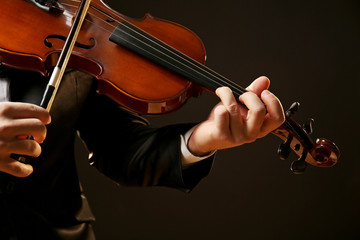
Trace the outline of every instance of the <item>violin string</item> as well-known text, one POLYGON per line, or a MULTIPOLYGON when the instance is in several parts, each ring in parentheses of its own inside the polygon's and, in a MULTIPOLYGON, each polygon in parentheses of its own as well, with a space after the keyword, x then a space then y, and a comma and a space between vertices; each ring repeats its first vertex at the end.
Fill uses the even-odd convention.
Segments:
MULTIPOLYGON (((204 70, 206 74, 212 75, 214 79, 215 78, 219 79, 221 81, 217 81, 212 79, 209 80, 220 85, 221 86, 226 85, 224 86, 228 86, 233 89, 231 90, 239 91, 239 95, 247 91, 235 83, 215 72, 211 69, 204 65, 200 63, 195 61, 195 64, 191 62, 179 55, 177 50, 162 42, 164 44, 174 50, 173 51, 172 53, 176 55, 176 56, 189 63, 197 68, 201 70, 204 70), (222 84, 218 83, 220 82, 224 83, 222 84)), ((158 47, 163 48, 163 47, 150 39, 138 31, 135 31, 136 29, 141 31, 141 29, 137 28, 137 27, 120 16, 119 16, 122 20, 122 21, 127 23, 133 27, 134 27, 134 29, 127 27, 129 26, 124 25, 122 25, 131 31, 132 31, 136 33, 142 37, 152 42, 152 43, 157 45, 158 47)), ((121 22, 114 19, 119 25, 121 22)), ((142 41, 139 39, 135 39, 140 41, 142 41)), ((146 45, 150 47, 152 47, 150 45, 146 45)), ((162 53, 166 55, 164 52, 160 52, 162 53)), ((152 48, 156 50, 158 49, 152 48)), ((123 32, 126 34, 128 33, 123 32)), ((97 10, 96 7, 95 10, 97 10)), ((114 27, 116 26, 111 26, 114 27)), ((166 56, 169 57, 171 56, 166 56)))
MULTIPOLYGON (((220 79, 220 81, 222 81, 227 84, 232 85, 232 89, 240 96, 244 92, 242 88, 235 83, 220 75, 220 74, 218 75, 225 79, 224 80, 220 79), (240 89, 237 88, 240 87, 240 89)), ((113 26, 112 23, 116 23, 118 24, 122 23, 113 17, 112 16, 112 20, 114 20, 114 22, 110 23, 101 19, 96 16, 92 14, 92 15, 96 17, 101 21, 108 25, 109 25, 113 28, 116 28, 116 26, 113 26)), ((287 126, 288 130, 289 128, 291 133, 297 133, 290 123, 286 117, 284 122, 283 125, 287 126)), ((98 10, 104 7, 101 5, 93 8, 90 4, 91 9, 92 9, 101 13, 105 15, 106 11, 102 11, 98 10)), ((102 27, 87 19, 84 20, 87 21, 102 29, 106 32, 112 33, 111 32, 103 27, 102 27)), ((117 17, 118 17, 129 24, 133 26, 137 29, 137 27, 132 24, 122 17, 117 15, 117 17)), ((202 66, 212 72, 218 74, 211 69, 210 69, 206 66, 202 64, 202 66)), ((74 2, 79 2, 81 1, 75 0, 71 0, 74 2)), ((97 4, 93 2, 92 5, 97 5, 97 4)), ((88 13, 91 14, 91 12, 88 13)), ((72 6, 75 7, 77 6, 72 6)))
MULTIPOLYGON (((177 50, 174 51, 176 52, 171 52, 183 60, 189 63, 199 69, 212 76, 216 80, 211 79, 208 79, 214 83, 219 84, 219 86, 225 86, 223 85, 230 87, 233 91, 239 95, 240 95, 245 92, 246 92, 246 90, 217 73, 210 69, 204 65, 197 62, 193 63, 184 58, 180 55, 177 54, 177 50), (216 79, 217 79, 219 80, 217 82, 216 79), (214 76, 217 75, 219 76, 214 76)), ((161 46, 154 42, 150 39, 149 39, 140 32, 136 32, 136 31, 126 26, 125 27, 132 31, 149 40, 154 44, 158 45, 158 47, 163 47, 161 46)), ((122 21, 127 23, 134 27, 135 29, 139 29, 137 27, 127 21, 127 20, 120 16, 118 16, 122 21)), ((92 8, 93 9, 104 14, 107 12, 100 10, 102 6, 98 7, 98 4, 97 6, 92 8)), ((111 27, 117 28, 114 26, 107 22, 99 18, 99 20, 104 22, 106 24, 111 25, 111 27)), ((115 19, 111 16, 110 16, 116 23, 120 24, 121 22, 115 19)), ((110 31, 105 29, 101 27, 102 29, 110 33, 110 31)), ((96 26, 100 27, 100 26, 99 26, 95 24, 96 23, 90 22, 96 26)), ((193 67, 192 70, 198 72, 193 67)), ((97 4, 93 2, 93 6, 97 4)), ((159 52, 164 54, 164 52, 159 51, 159 52)), ((147 45, 151 48, 153 46, 147 45)), ((165 42, 164 44, 168 46, 165 42)), ((153 48, 154 49, 158 51, 157 49, 153 48)), ((96 17, 98 16, 92 15, 96 17)), ((140 41, 142 40, 136 39, 140 41)), ((89 14, 91 14, 90 11, 89 14)), ((74 1, 77 2, 79 1, 74 1)), ((166 56, 169 57, 171 56, 166 56)))
MULTIPOLYGON (((227 86, 231 88, 236 94, 240 95, 246 91, 245 89, 221 75, 204 65, 197 62, 194 63, 185 58, 178 54, 175 48, 172 53, 184 61, 193 66, 192 70, 198 72, 194 69, 199 69, 203 71, 213 77, 211 78, 207 77, 210 81, 214 83, 219 84, 219 86, 227 86)), ((136 29, 129 28, 127 25, 122 25, 127 28, 131 31, 137 34, 150 41, 154 44, 161 48, 163 48, 162 46, 147 37, 141 33, 141 29, 139 29, 135 26, 122 17, 118 16, 122 21, 128 23, 136 29)), ((153 47, 139 39, 136 39, 151 48, 157 51, 178 62, 180 62, 174 59, 170 56, 158 49, 153 47)), ((90 22, 96 26, 101 28, 105 31, 111 33, 110 31, 88 20, 85 20, 90 22)), ((94 10, 104 14, 103 12, 98 9, 101 9, 97 6, 92 8, 94 10)), ((106 24, 110 25, 112 27, 117 28, 110 23, 98 18, 106 24)), ((121 24, 121 22, 113 18, 116 23, 121 24)), ((92 5, 97 5, 93 1, 92 5)), ((123 32, 127 35, 129 33, 123 32)), ((65 5, 70 5, 69 3, 65 5)), ((164 44, 168 46, 165 42, 164 44)), ((72 1, 79 2, 74 0, 72 1)), ((173 49, 172 47, 169 48, 173 49)), ((77 6, 72 6, 75 7, 77 6)))
MULTIPOLYGON (((219 80, 231 85, 233 91, 239 96, 243 93, 244 93, 244 90, 242 88, 235 83, 223 77, 226 80, 219 80), (239 90, 238 86, 239 87, 241 88, 239 90)), ((94 16, 106 24, 111 26, 112 28, 116 28, 116 26, 113 26, 112 23, 115 23, 120 24, 121 22, 116 19, 112 17, 112 20, 114 20, 114 22, 110 23, 92 14, 94 16)), ((289 122, 287 118, 286 118, 284 123, 283 125, 287 126, 290 130, 291 132, 296 133, 295 128, 294 130, 292 126, 289 122)), ((112 33, 111 32, 103 27, 98 25, 91 21, 87 19, 84 20, 87 21, 102 29, 106 32, 112 33)), ((100 12, 105 15, 105 12, 107 11, 100 11, 97 9, 101 9, 102 5, 100 7, 98 6, 94 8, 90 8, 96 11, 100 12)), ((137 30, 137 27, 127 21, 127 20, 120 16, 118 16, 119 18, 135 27, 137 30)), ((216 74, 218 74, 204 65, 201 66, 203 66, 216 74)), ((79 2, 80 1, 74 0, 71 1, 79 2)), ((93 2, 93 6, 97 4, 93 2)), ((218 75, 222 77, 220 74, 218 75)), ((91 12, 88 13, 91 14, 91 12)), ((75 7, 77 6, 72 6, 75 7)))
MULTIPOLYGON (((173 48, 172 47, 170 53, 171 53, 182 60, 184 62, 181 62, 175 59, 166 53, 166 49, 162 46, 135 29, 133 29, 125 25, 121 25, 124 27, 136 34, 137 34, 149 41, 153 44, 157 46, 157 48, 152 45, 150 45, 140 39, 133 36, 136 40, 158 52, 163 54, 167 57, 171 59, 176 61, 181 64, 187 66, 194 71, 198 73, 199 73, 212 82, 217 84, 220 86, 227 86, 231 88, 236 91, 237 90, 242 93, 244 92, 241 88, 234 83, 222 76, 218 74, 204 65, 200 63, 195 61, 193 62, 186 58, 181 55, 181 52, 179 55, 177 50, 173 50, 173 48), (210 75, 207 77, 203 74, 201 73, 202 71, 206 74, 210 75), (164 49, 162 50, 159 49, 164 49)), ((130 35, 129 33, 122 30, 119 30, 124 34, 130 35)), ((168 46, 167 44, 164 45, 168 46)))

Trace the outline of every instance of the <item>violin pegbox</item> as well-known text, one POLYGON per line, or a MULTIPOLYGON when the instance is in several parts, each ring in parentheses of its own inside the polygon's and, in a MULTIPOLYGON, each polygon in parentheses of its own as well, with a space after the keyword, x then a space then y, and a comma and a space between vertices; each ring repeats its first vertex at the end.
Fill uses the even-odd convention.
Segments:
POLYGON ((336 164, 340 156, 340 152, 337 146, 329 140, 322 138, 318 138, 314 144, 310 137, 313 132, 314 119, 310 118, 301 126, 296 122, 292 118, 299 109, 300 104, 295 101, 285 113, 286 119, 282 126, 272 132, 275 135, 281 138, 284 142, 279 145, 277 152, 281 160, 286 160, 289 156, 291 151, 295 152, 299 157, 297 160, 293 161, 290 168, 293 173, 300 174, 304 172, 308 164, 320 167, 329 167, 336 164))

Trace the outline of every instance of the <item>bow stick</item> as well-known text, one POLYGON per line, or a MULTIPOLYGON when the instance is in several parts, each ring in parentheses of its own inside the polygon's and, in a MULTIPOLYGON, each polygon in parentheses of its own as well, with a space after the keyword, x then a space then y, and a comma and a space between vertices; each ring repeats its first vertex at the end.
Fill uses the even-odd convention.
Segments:
MULTIPOLYGON (((91 0, 82 0, 80 4, 69 33, 56 65, 52 73, 43 96, 40 106, 50 112, 54 100, 62 79, 64 73, 71 55, 74 46, 82 25, 89 8, 91 0)), ((16 160, 24 163, 28 162, 29 156, 25 156, 16 154, 12 154, 11 157, 16 160)), ((27 139, 33 139, 33 136, 28 136, 27 139)))

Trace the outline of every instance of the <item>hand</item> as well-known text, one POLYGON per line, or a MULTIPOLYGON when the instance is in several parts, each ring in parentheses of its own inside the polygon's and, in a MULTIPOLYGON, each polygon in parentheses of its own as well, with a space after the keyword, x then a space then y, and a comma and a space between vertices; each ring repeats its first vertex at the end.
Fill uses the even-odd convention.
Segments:
POLYGON ((280 101, 271 93, 267 90, 270 84, 269 78, 264 77, 260 77, 253 82, 246 90, 250 91, 243 94, 239 97, 240 102, 246 106, 246 108, 237 103, 230 89, 226 87, 217 88, 216 93, 222 101, 214 107, 207 120, 199 124, 195 129, 188 142, 188 148, 195 156, 202 156, 207 154, 212 151, 229 148, 252 142, 267 135, 269 133, 280 126, 285 121, 284 113, 280 101))
POLYGON ((10 155, 14 153, 15 154, 37 157, 41 154, 41 149, 40 144, 45 140, 46 134, 46 125, 50 123, 51 119, 49 113, 44 109, 36 105, 25 103, 1 102, 0 105, 0 171, 5 172, 18 177, 25 177, 30 175, 33 171, 33 167, 29 164, 25 164, 11 158, 10 155), (27 136, 31 136, 35 139, 27 139, 27 136))

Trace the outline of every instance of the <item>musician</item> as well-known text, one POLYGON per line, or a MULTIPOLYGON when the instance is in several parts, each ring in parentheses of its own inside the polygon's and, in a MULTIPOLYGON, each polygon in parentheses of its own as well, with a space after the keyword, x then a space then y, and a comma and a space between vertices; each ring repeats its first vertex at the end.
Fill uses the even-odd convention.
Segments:
POLYGON ((242 145, 263 137, 281 125, 284 120, 284 114, 279 100, 268 90, 269 80, 265 77, 258 78, 246 89, 250 90, 238 98, 249 110, 238 104, 228 87, 219 88, 216 92, 221 101, 210 113, 208 118, 199 124, 182 124, 167 126, 158 129, 151 127, 144 118, 121 107, 106 97, 96 94, 97 82, 90 75, 71 69, 67 70, 50 113, 38 106, 48 79, 36 73, 10 69, 2 66, 0 76, 0 161, 0 239, 96 239, 90 225, 94 218, 80 187, 74 159, 74 141, 76 133, 80 136, 90 153, 89 162, 106 176, 123 185, 142 186, 167 186, 188 192, 195 187, 202 178, 208 175, 214 158, 214 153, 218 150, 242 145), (34 157, 26 164, 13 159, 12 154, 28 155, 34 157), (33 140, 25 138, 33 135, 33 140))

